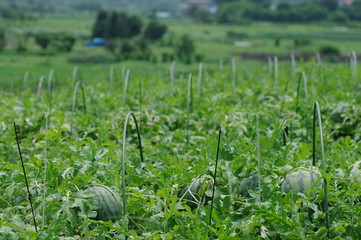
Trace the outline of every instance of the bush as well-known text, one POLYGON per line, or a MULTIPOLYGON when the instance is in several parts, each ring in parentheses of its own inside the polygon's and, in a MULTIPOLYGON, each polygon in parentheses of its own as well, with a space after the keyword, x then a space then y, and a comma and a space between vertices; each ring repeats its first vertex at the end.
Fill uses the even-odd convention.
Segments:
POLYGON ((23 36, 19 36, 18 39, 16 47, 16 51, 19 53, 21 53, 27 51, 27 44, 26 40, 23 36))
POLYGON ((35 35, 35 40, 38 45, 43 49, 47 49, 51 40, 51 36, 48 34, 42 32, 35 35))
POLYGON ((301 38, 295 38, 294 41, 294 46, 297 47, 301 47, 310 45, 311 43, 309 39, 301 38))
POLYGON ((156 21, 151 21, 147 26, 144 33, 144 38, 154 41, 161 39, 166 32, 167 30, 167 26, 156 21))
POLYGON ((248 36, 249 35, 243 32, 227 31, 227 37, 228 39, 237 40, 235 39, 240 40, 242 40, 247 38, 248 36))
POLYGON ((52 45, 56 51, 65 52, 71 52, 74 45, 76 40, 75 37, 68 34, 61 33, 63 34, 57 34, 51 43, 51 47, 52 45))
POLYGON ((339 49, 338 48, 334 46, 326 45, 327 46, 322 46, 319 51, 320 53, 320 54, 328 56, 332 56, 339 55, 340 53, 339 49))
POLYGON ((162 55, 162 62, 170 62, 174 60, 175 58, 174 54, 172 53, 167 52, 163 52, 162 55))
POLYGON ((138 39, 134 39, 130 40, 129 39, 119 40, 114 40, 108 41, 106 46, 107 48, 113 55, 117 60, 148 60, 146 61, 152 60, 153 56, 150 49, 149 44, 147 40, 142 38, 136 38, 138 39))
POLYGON ((74 45, 76 40, 75 37, 69 34, 65 33, 46 33, 42 32, 35 35, 35 40, 38 45, 43 49, 45 50, 46 49, 51 48, 56 51, 65 52, 70 52, 72 49, 74 45))
POLYGON ((330 16, 329 15, 330 20, 336 23, 340 23, 345 24, 349 21, 349 19, 346 13, 340 10, 334 12, 332 12, 330 16))
POLYGON ((176 48, 176 54, 178 58, 179 59, 184 62, 188 64, 190 64, 192 61, 193 56, 195 52, 195 46, 194 41, 189 37, 190 36, 186 34, 182 36, 181 36, 180 40, 176 48))

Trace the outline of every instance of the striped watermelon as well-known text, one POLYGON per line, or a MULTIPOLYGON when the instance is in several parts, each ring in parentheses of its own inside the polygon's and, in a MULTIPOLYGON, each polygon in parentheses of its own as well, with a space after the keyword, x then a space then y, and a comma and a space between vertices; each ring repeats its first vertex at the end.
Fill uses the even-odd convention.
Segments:
POLYGON ((107 187, 103 185, 97 185, 84 190, 87 192, 94 194, 92 198, 94 201, 98 206, 96 220, 98 220, 109 221, 109 220, 113 221, 117 220, 121 218, 123 213, 123 209, 121 201, 121 199, 118 194, 114 193, 114 191, 107 187))
POLYGON ((322 183, 321 174, 316 171, 317 170, 312 170, 300 169, 295 172, 288 174, 284 180, 281 185, 283 192, 288 193, 300 193, 307 194, 307 192, 313 188, 313 187, 318 188, 322 186, 322 183))
POLYGON ((186 200, 186 204, 192 209, 194 209, 203 204, 205 199, 204 196, 205 196, 205 192, 209 187, 209 186, 208 182, 203 179, 197 178, 191 184, 191 185, 183 189, 179 194, 179 198, 182 199, 186 200))
POLYGON ((259 181, 259 180, 258 176, 250 176, 252 177, 245 178, 241 181, 240 188, 240 195, 244 197, 250 197, 249 191, 251 190, 256 191, 258 187, 259 181))
POLYGON ((351 178, 352 178, 356 181, 360 183, 361 183, 361 160, 356 162, 355 162, 352 167, 351 173, 350 174, 351 178))

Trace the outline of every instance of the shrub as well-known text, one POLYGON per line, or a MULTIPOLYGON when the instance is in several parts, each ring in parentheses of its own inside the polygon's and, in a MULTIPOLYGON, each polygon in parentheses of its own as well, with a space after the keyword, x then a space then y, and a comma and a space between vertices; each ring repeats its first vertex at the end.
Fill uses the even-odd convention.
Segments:
POLYGON ((62 33, 56 35, 51 43, 55 50, 62 52, 71 52, 74 45, 76 40, 74 36, 68 34, 62 33))
POLYGON ((330 17, 329 17, 331 21, 338 23, 346 24, 349 20, 349 18, 346 13, 340 10, 336 11, 335 11, 331 13, 330 17))
POLYGON ((179 59, 184 62, 188 64, 190 64, 192 61, 193 56, 195 52, 195 46, 194 41, 189 37, 190 36, 186 34, 182 36, 181 36, 180 40, 177 46, 176 47, 176 54, 179 59))
POLYGON ((297 47, 307 46, 311 44, 310 40, 309 39, 301 38, 295 38, 294 41, 294 46, 297 47))
POLYGON ((131 60, 129 59, 138 60, 151 60, 153 56, 150 49, 149 44, 147 40, 142 38, 131 39, 118 40, 112 39, 114 40, 108 41, 106 46, 107 48, 113 55, 117 60, 131 60))
POLYGON ((319 51, 322 55, 331 56, 339 55, 340 53, 339 49, 337 47, 329 45, 324 45, 326 46, 322 46, 319 51))
POLYGON ((154 41, 161 39, 165 33, 166 33, 167 29, 166 25, 162 24, 156 21, 151 21, 147 26, 144 33, 144 38, 154 41))
POLYGON ((45 50, 46 49, 51 48, 56 51, 65 52, 70 52, 72 49, 74 45, 76 40, 75 37, 69 34, 65 33, 46 33, 42 32, 35 35, 35 40, 38 45, 43 49, 45 50))
POLYGON ((35 40, 38 45, 43 49, 47 49, 51 40, 51 36, 48 34, 42 32, 35 35, 35 40))
POLYGON ((230 39, 234 40, 235 39, 240 40, 244 39, 248 37, 248 34, 243 32, 227 31, 227 38, 230 39))
POLYGON ((21 35, 18 39, 16 47, 16 51, 20 53, 27 51, 27 44, 26 39, 22 36, 21 35))

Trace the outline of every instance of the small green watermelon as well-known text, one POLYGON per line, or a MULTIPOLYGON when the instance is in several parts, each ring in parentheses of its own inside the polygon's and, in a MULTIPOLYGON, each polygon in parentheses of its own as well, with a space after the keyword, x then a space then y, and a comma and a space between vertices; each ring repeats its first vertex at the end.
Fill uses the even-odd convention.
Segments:
POLYGON ((192 209, 194 209, 203 204, 205 199, 205 192, 209 187, 209 185, 207 181, 203 179, 197 178, 192 182, 190 186, 186 187, 181 191, 180 192, 178 196, 181 200, 182 199, 186 200, 187 205, 192 209))
POLYGON ((257 176, 250 176, 252 177, 245 178, 241 181, 240 186, 240 195, 244 197, 250 197, 249 191, 251 190, 256 191, 258 187, 259 181, 259 177, 257 176))
POLYGON ((289 174, 288 174, 284 180, 281 185, 283 192, 288 193, 300 193, 307 194, 307 192, 313 188, 313 187, 318 188, 322 186, 322 183, 321 174, 316 171, 317 170, 311 170, 301 169, 289 174))
POLYGON ((361 183, 361 160, 356 162, 355 162, 352 167, 350 175, 352 179, 353 178, 356 181, 360 183, 361 183))
POLYGON ((109 221, 109 220, 113 221, 117 220, 121 218, 123 213, 123 209, 121 199, 117 193, 116 193, 111 189, 110 188, 103 185, 96 185, 85 190, 85 192, 90 193, 92 193, 92 197, 91 197, 98 205, 96 220, 109 221))

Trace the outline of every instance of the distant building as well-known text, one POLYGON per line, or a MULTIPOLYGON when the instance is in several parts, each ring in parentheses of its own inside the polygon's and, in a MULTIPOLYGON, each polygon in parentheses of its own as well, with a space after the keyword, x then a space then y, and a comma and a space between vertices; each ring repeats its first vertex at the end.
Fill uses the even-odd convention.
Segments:
POLYGON ((158 18, 171 18, 173 17, 173 13, 166 11, 157 11, 159 12, 155 12, 155 17, 158 18))
POLYGON ((353 0, 339 0, 339 4, 342 5, 351 5, 353 2, 353 0))
POLYGON ((207 11, 211 13, 215 13, 217 10, 216 6, 215 5, 212 0, 186 0, 185 2, 180 5, 182 6, 180 6, 183 11, 186 11, 193 5, 197 6, 200 9, 207 11))

